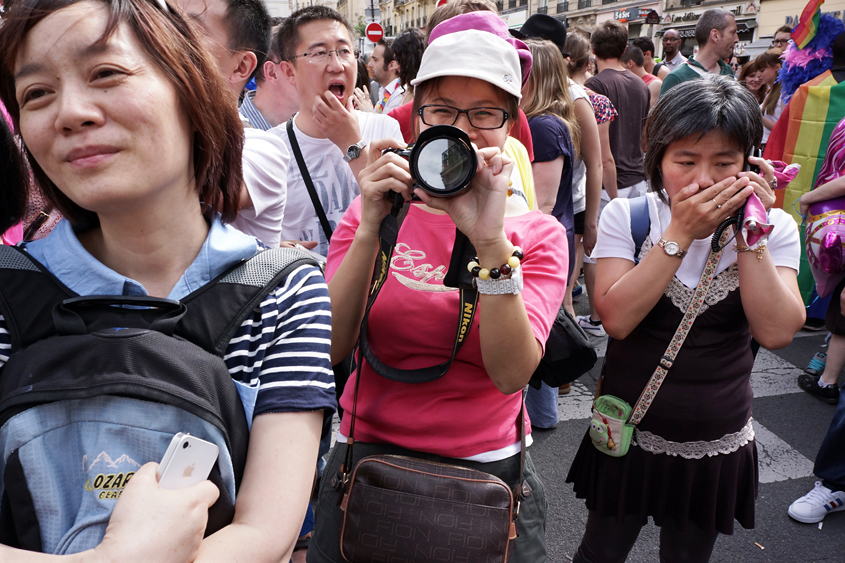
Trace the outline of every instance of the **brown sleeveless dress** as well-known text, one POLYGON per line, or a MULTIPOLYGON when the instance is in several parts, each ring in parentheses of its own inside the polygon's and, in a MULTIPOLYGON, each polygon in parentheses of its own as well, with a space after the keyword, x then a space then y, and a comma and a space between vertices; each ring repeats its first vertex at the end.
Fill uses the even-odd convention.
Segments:
MULTIPOLYGON (((587 434, 581 444, 565 481, 573 483, 576 497, 586 499, 587 508, 607 517, 631 515, 644 518, 651 515, 658 525, 670 518, 682 530, 689 521, 705 532, 733 533, 734 518, 745 528, 754 528, 754 509, 758 480, 756 447, 753 439, 736 447, 735 451, 692 459, 661 453, 655 455, 633 444, 625 457, 614 458, 597 451, 587 434)), ((750 378, 753 362, 748 324, 741 304, 738 271, 735 263, 714 278, 703 307, 662 386, 638 428, 673 442, 712 441, 740 431, 751 418, 752 392, 750 378)), ((627 338, 609 342, 605 360, 602 393, 617 396, 634 405, 666 349, 686 310, 693 291, 674 278, 654 308, 627 338)), ((651 245, 647 239, 643 252, 651 245)))

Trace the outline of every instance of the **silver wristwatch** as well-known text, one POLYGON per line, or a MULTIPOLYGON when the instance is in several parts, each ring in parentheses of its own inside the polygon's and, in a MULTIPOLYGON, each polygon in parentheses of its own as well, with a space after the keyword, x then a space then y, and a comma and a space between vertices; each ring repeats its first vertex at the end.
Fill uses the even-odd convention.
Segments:
POLYGON ((685 250, 681 250, 679 244, 673 241, 667 241, 661 237, 657 242, 657 246, 662 248, 667 255, 675 257, 682 258, 686 255, 687 251, 685 250))
POLYGON ((486 280, 479 278, 473 278, 475 282, 478 293, 484 295, 518 295, 523 290, 523 280, 521 266, 513 269, 512 273, 508 279, 494 279, 490 278, 486 280))
POLYGON ((363 149, 368 143, 363 139, 357 143, 349 146, 346 153, 343 157, 344 161, 349 162, 360 157, 361 153, 363 149))

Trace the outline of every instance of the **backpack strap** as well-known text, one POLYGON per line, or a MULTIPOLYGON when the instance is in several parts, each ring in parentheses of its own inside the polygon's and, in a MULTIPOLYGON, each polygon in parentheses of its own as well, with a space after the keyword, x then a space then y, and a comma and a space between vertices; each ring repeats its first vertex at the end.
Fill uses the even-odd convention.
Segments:
POLYGON ((647 196, 634 198, 629 200, 630 214, 630 223, 631 232, 635 247, 634 258, 635 265, 639 263, 641 249, 650 230, 650 217, 649 217, 647 196))
POLYGON ((77 296, 27 253, 18 247, 0 245, 0 313, 4 318, 6 326, 11 338, 11 349, 12 353, 32 343, 55 334, 52 312, 54 307, 66 299, 77 296))
MULTIPOLYGON (((212 281, 181 300, 188 306, 187 311, 173 333, 222 358, 231 338, 244 321, 258 309, 263 300, 294 270, 307 264, 319 267, 307 254, 292 248, 276 248, 260 252, 253 257, 236 264, 212 281)), ((4 317, 12 342, 12 353, 32 343, 57 334, 52 314, 54 308, 65 300, 79 296, 64 285, 26 252, 16 247, 0 246, 0 313, 4 317)), ((142 323, 147 322, 139 315, 134 315, 134 320, 142 323)))

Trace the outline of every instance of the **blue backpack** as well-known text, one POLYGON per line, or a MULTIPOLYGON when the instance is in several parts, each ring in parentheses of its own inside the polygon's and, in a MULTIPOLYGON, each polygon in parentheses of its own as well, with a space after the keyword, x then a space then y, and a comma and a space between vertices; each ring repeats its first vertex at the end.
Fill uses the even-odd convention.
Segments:
POLYGON ((220 490, 220 498, 209 510, 207 536, 232 522, 236 495, 246 461, 249 427, 237 387, 222 358, 235 331, 248 319, 261 316, 260 303, 297 267, 314 261, 294 249, 269 249, 237 265, 181 301, 131 296, 78 297, 24 251, 3 245, 0 249, 0 310, 11 338, 11 355, 0 371, 0 543, 27 550, 58 554, 77 553, 97 546, 103 538, 112 509, 134 472, 146 462, 160 461, 174 434, 182 431, 217 444, 221 452, 209 478, 220 490))

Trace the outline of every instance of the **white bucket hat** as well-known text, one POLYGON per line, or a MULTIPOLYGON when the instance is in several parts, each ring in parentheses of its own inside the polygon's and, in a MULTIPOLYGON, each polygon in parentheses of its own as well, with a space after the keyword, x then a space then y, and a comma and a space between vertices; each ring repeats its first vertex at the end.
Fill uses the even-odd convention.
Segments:
POLYGON ((511 44, 492 33, 472 29, 441 36, 431 42, 424 52, 417 77, 410 83, 414 86, 433 78, 448 76, 459 76, 479 79, 490 83, 521 100, 522 71, 517 51, 511 44))

